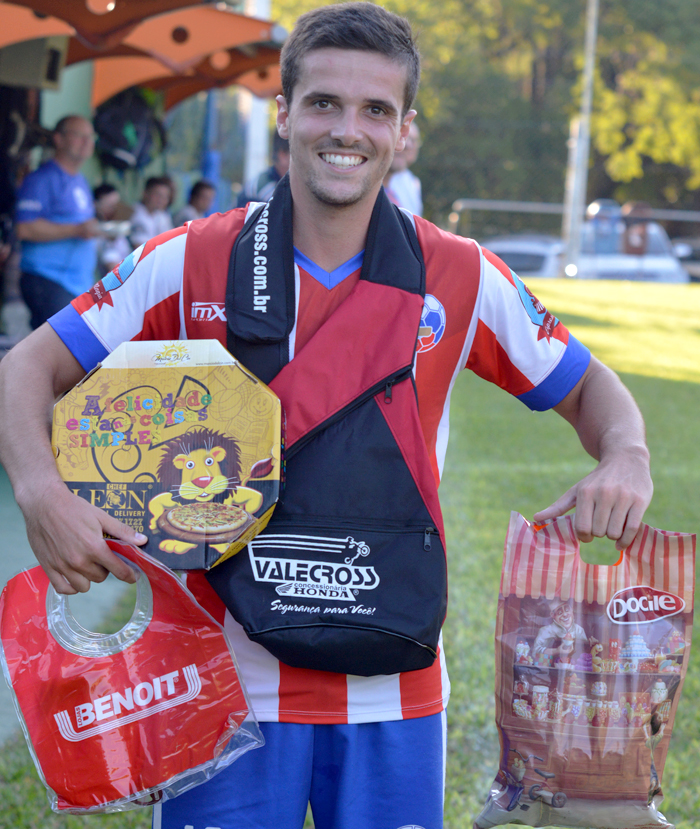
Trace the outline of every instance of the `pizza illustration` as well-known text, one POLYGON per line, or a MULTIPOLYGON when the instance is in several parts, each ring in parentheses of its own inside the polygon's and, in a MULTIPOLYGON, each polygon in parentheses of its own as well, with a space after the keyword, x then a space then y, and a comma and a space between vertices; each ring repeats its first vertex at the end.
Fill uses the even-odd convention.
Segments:
POLYGON ((233 541, 251 522, 252 516, 242 508, 233 504, 207 502, 182 504, 165 511, 158 519, 158 527, 170 535, 185 541, 208 542, 233 541))

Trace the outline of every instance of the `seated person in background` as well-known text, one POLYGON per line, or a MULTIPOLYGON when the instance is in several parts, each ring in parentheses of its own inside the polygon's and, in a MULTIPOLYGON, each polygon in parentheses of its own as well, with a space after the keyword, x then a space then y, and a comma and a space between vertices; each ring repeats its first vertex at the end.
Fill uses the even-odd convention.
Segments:
POLYGON ((212 206, 216 193, 216 189, 213 183, 206 180, 199 180, 193 186, 190 192, 188 203, 184 206, 175 214, 174 221, 174 226, 178 227, 186 223, 195 219, 204 218, 208 213, 212 206))
POLYGON ((172 220, 167 210, 172 194, 170 179, 165 177, 153 177, 147 179, 141 201, 135 205, 132 217, 132 228, 129 239, 133 248, 138 247, 155 236, 173 228, 172 220))
POLYGON ((419 149, 421 145, 419 127, 412 121, 407 140, 403 151, 395 153, 390 170, 384 180, 384 186, 391 201, 399 206, 408 210, 415 215, 421 216, 423 211, 421 180, 408 169, 417 161, 419 149))
POLYGON ((277 184, 289 169, 290 160, 289 141, 280 137, 276 131, 273 135, 272 165, 268 168, 255 179, 247 183, 245 187, 238 197, 237 206, 245 206, 248 202, 255 201, 261 202, 269 200, 277 184))
POLYGON ((112 184, 103 183, 94 189, 93 193, 96 214, 103 236, 97 240, 97 270, 100 277, 112 270, 131 252, 132 248, 126 236, 130 228, 129 216, 133 210, 122 202, 118 190, 112 184))

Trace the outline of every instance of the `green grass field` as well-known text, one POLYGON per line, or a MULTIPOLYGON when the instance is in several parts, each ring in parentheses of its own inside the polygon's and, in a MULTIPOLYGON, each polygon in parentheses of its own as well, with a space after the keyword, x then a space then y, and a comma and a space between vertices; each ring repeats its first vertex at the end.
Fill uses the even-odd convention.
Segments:
MULTIPOLYGON (((494 720, 494 680, 493 637, 503 543, 510 510, 516 510, 528 517, 551 502, 593 467, 593 461, 582 451, 571 428, 553 413, 533 414, 505 394, 470 375, 461 377, 453 394, 451 440, 441 493, 448 535, 450 582, 450 605, 444 640, 453 685, 449 713, 449 750, 445 821, 447 829, 469 829, 485 798, 497 768, 499 747, 494 720)), ((699 431, 700 365, 700 286, 672 286, 533 280, 530 287, 598 356, 618 371, 637 399, 646 419, 656 490, 646 520, 661 529, 696 532, 698 528, 700 483, 699 431)), ((96 818, 60 817, 51 814, 23 742, 17 739, 4 748, 0 762, 0 829, 71 829, 96 820, 107 829, 150 826, 148 811, 96 818)), ((700 745, 700 714, 695 702, 700 694, 700 644, 695 643, 664 774, 664 814, 680 829, 694 829, 700 810, 700 784, 695 773, 700 745)), ((590 554, 603 561, 613 555, 612 545, 597 541, 590 554)))
MULTIPOLYGON (((447 526, 450 581, 450 607, 444 635, 453 689, 448 715, 449 750, 445 825, 451 829, 468 829, 484 799, 497 768, 499 749, 494 719, 493 692, 494 685, 493 638, 502 552, 509 511, 516 510, 528 517, 551 502, 594 466, 592 460, 581 450, 570 427, 553 413, 531 414, 520 404, 473 376, 463 376, 453 396, 450 447, 441 493, 447 526)), ((646 419, 655 485, 654 499, 645 519, 661 529, 696 532, 699 526, 700 454, 697 449, 700 432, 700 286, 672 286, 533 280, 530 289, 599 357, 618 371, 636 398, 646 419)), ((700 784, 695 775, 700 739, 700 714, 695 703, 700 691, 700 657, 696 643, 679 708, 664 777, 665 815, 681 829, 694 829, 700 810, 700 784)), ((612 546, 598 540, 584 556, 603 562, 613 554, 612 546)))

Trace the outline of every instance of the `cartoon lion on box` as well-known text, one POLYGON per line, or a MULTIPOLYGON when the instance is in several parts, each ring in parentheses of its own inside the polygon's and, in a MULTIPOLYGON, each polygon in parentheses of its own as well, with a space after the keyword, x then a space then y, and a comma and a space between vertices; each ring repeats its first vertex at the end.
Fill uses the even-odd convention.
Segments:
MULTIPOLYGON (((244 519, 248 519, 261 508, 263 500, 262 492, 241 484, 240 448, 235 439, 205 428, 197 428, 171 440, 162 447, 163 451, 157 473, 158 480, 165 490, 148 502, 152 517, 148 529, 176 536, 162 540, 158 546, 163 552, 184 554, 212 536, 211 541, 219 541, 215 533, 198 528, 194 521, 198 512, 195 508, 178 512, 194 524, 190 529, 178 519, 177 507, 211 503, 237 506, 244 519), (202 540, 196 540, 199 531, 202 540)), ((271 461, 267 460, 255 464, 248 479, 264 477, 272 470, 271 461)), ((219 552, 225 553, 230 541, 210 545, 219 552)))

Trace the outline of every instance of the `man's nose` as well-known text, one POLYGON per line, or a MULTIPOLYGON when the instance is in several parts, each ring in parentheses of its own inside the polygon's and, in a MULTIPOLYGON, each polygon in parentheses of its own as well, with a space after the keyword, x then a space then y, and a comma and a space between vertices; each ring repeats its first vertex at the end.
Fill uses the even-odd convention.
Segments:
POLYGON ((331 130, 331 136, 335 139, 339 141, 345 146, 351 146, 361 140, 362 134, 359 112, 353 108, 344 108, 335 121, 331 130))

